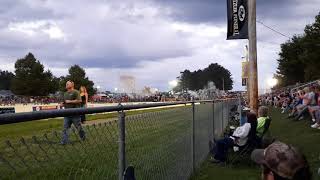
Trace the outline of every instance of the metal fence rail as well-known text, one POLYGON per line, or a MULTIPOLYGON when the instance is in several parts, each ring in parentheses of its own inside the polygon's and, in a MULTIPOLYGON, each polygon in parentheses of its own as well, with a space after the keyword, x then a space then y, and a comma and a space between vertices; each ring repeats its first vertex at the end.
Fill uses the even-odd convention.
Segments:
POLYGON ((113 111, 119 111, 119 119, 109 119, 102 123, 85 126, 87 137, 85 141, 80 140, 76 130, 72 129, 70 133, 71 144, 60 145, 61 132, 55 131, 51 133, 39 134, 36 131, 34 136, 17 139, 8 140, 0 144, 0 179, 123 179, 124 170, 129 166, 134 166, 136 179, 188 179, 207 157, 209 151, 208 142, 215 136, 221 135, 228 123, 230 107, 238 105, 238 99, 219 102, 208 101, 199 103, 158 103, 150 105, 123 106, 67 110, 43 112, 0 115, 0 124, 24 121, 69 115, 108 112, 113 111), (125 110, 141 108, 168 106, 178 104, 185 104, 184 106, 172 107, 161 110, 134 115, 126 116, 125 110))

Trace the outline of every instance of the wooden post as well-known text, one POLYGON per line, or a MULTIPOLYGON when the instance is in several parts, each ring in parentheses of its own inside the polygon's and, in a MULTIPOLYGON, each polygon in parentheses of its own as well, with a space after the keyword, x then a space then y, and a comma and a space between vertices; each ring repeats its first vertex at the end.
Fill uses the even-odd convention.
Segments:
POLYGON ((250 108, 257 113, 258 107, 258 84, 257 63, 257 50, 256 29, 256 0, 248 0, 248 25, 249 45, 249 69, 250 74, 249 78, 250 94, 250 108))

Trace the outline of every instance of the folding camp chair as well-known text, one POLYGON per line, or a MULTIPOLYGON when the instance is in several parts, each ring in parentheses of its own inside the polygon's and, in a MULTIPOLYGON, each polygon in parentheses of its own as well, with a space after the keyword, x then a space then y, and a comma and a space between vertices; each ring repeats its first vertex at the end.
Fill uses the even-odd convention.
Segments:
POLYGON ((258 143, 253 137, 252 139, 248 139, 247 143, 243 146, 239 146, 235 145, 233 149, 232 148, 228 154, 226 164, 228 165, 232 165, 241 160, 241 159, 245 159, 255 148, 256 150, 257 144, 258 143), (236 152, 235 149, 238 149, 236 152))
POLYGON ((271 119, 269 116, 266 120, 264 127, 264 130, 261 137, 256 136, 254 137, 249 138, 247 142, 244 146, 234 146, 239 149, 238 150, 237 152, 234 152, 234 150, 230 150, 233 152, 229 152, 228 155, 227 160, 227 164, 235 164, 235 162, 239 161, 242 159, 249 158, 251 153, 254 149, 261 148, 263 148, 267 146, 263 141, 263 139, 268 131, 271 123, 271 119))

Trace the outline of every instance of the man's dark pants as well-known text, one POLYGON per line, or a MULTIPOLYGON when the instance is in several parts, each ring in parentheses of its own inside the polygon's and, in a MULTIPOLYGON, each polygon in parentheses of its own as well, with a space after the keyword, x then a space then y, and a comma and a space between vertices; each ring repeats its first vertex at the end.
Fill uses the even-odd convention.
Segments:
POLYGON ((233 139, 232 139, 228 137, 225 138, 217 141, 216 144, 215 154, 214 158, 217 160, 224 161, 222 162, 226 161, 228 150, 230 148, 234 146, 234 142, 233 139))
POLYGON ((62 142, 60 143, 64 144, 69 142, 69 138, 68 131, 71 127, 72 124, 74 124, 74 125, 78 131, 78 133, 81 139, 84 140, 85 138, 85 133, 81 125, 81 117, 79 116, 71 116, 69 117, 64 117, 64 128, 62 134, 62 142))

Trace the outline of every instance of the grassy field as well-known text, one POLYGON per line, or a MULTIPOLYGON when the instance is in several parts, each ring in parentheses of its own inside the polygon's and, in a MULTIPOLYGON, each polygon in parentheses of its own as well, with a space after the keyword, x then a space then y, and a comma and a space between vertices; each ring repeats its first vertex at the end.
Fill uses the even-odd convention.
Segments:
MULTIPOLYGON (((64 146, 59 144, 61 137, 59 131, 54 131, 61 129, 61 119, 53 119, 49 120, 30 122, 1 126, 1 134, 5 129, 9 134, 3 139, 10 139, 10 143, 4 142, 0 149, 0 179, 117 179, 117 174, 118 132, 117 121, 108 121, 99 125, 89 125, 85 127, 87 138, 84 142, 80 141, 75 132, 70 133, 71 137, 72 143, 64 146), (22 136, 25 138, 22 141, 17 139, 22 136), (36 138, 31 138, 34 134, 36 138)), ((180 179, 180 177, 188 177, 191 172, 190 163, 190 126, 191 110, 190 106, 176 108, 170 107, 162 109, 153 109, 128 112, 126 120, 126 143, 127 159, 128 165, 133 165, 136 169, 137 178, 142 179, 151 179, 154 177, 173 177, 173 179, 180 179)), ((97 117, 88 117, 92 119, 115 118, 118 114, 104 114, 97 117)))
MULTIPOLYGON (((320 145, 319 141, 320 135, 320 130, 310 128, 311 121, 307 120, 296 122, 286 118, 287 114, 281 114, 279 109, 271 109, 271 115, 273 120, 270 128, 272 136, 277 139, 288 144, 291 144, 299 148, 306 155, 309 162, 311 166, 312 171, 314 175, 314 179, 320 179, 320 178, 317 174, 317 170, 320 166, 320 145)), ((245 163, 240 164, 232 167, 223 167, 212 164, 208 162, 205 162, 197 173, 193 178, 199 180, 211 180, 215 179, 222 180, 256 180, 260 178, 260 170, 256 166, 245 163)))

